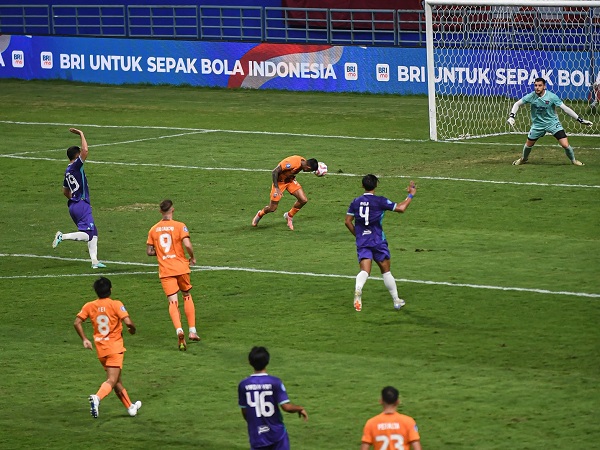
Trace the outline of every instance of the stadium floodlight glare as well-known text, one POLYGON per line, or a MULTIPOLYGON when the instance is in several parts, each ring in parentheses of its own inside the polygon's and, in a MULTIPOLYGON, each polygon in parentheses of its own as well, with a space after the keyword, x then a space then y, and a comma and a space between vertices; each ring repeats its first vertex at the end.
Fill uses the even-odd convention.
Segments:
POLYGON ((600 116, 592 103, 600 92, 600 0, 425 0, 428 96, 429 100, 430 136, 431 140, 454 140, 513 133, 525 134, 530 126, 528 110, 520 110, 514 129, 507 124, 506 119, 514 102, 533 91, 533 80, 538 77, 546 78, 548 89, 556 94, 580 115, 594 122, 593 127, 585 127, 559 111, 559 117, 569 135, 600 136, 600 116))

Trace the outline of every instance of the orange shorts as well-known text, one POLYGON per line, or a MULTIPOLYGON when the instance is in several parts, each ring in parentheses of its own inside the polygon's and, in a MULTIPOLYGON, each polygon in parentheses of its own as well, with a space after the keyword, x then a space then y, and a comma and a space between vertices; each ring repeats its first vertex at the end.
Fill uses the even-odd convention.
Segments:
MULTIPOLYGON (((290 194, 294 194, 294 193, 302 188, 295 178, 294 180, 288 183, 282 182, 278 182, 278 187, 282 194, 287 190, 290 194)), ((270 200, 278 203, 281 197, 276 195, 275 191, 275 187, 276 186, 272 185, 270 200)))
POLYGON ((185 292, 191 290, 192 286, 190 280, 190 274, 183 274, 178 276, 164 277, 160 278, 161 283, 164 291, 167 297, 174 294, 178 293, 180 290, 185 292))
POLYGON ((104 368, 105 367, 117 367, 122 369, 123 365, 124 355, 124 353, 117 353, 115 354, 110 354, 99 358, 100 361, 104 368))

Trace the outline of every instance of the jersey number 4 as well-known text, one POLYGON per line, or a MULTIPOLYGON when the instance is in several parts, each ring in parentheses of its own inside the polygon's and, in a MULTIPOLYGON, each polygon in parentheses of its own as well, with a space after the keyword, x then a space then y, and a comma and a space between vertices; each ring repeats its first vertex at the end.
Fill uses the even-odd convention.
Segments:
POLYGON ((365 223, 365 227, 369 225, 369 206, 364 207, 362 206, 360 207, 359 208, 359 216, 364 219, 365 223))
POLYGON ((274 393, 271 391, 253 391, 246 393, 246 399, 249 406, 254 408, 256 417, 268 417, 272 416, 275 412, 275 405, 271 402, 265 399, 266 396, 270 396, 274 393))

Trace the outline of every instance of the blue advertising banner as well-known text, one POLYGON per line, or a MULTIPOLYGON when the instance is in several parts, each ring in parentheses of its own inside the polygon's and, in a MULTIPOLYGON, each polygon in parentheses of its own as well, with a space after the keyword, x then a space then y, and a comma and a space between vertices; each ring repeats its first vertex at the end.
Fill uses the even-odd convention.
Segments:
MULTIPOLYGON (((0 78, 39 79, 58 79, 109 84, 141 83, 264 89, 279 89, 299 91, 362 92, 406 95, 427 93, 425 49, 292 44, 240 43, 168 40, 156 40, 0 35, 0 78)), ((498 62, 498 54, 489 55, 477 50, 446 50, 445 61, 452 61, 452 66, 436 68, 435 75, 439 90, 446 94, 520 96, 530 92, 534 77, 543 76, 548 79, 550 89, 558 95, 573 98, 572 86, 582 86, 580 90, 582 100, 590 90, 584 88, 591 85, 586 57, 582 52, 557 52, 552 55, 539 55, 534 52, 511 52, 509 60, 513 63, 510 68, 498 62), (550 61, 551 67, 537 67, 530 61, 550 61)))

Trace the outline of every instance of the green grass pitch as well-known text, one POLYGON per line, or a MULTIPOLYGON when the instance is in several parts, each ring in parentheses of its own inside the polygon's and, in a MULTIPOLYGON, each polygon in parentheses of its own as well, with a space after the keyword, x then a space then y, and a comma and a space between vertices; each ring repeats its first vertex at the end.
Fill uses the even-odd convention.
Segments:
POLYGON ((113 86, 0 80, 0 189, 0 448, 104 449, 109 448, 248 449, 246 428, 237 404, 237 383, 252 371, 245 358, 252 345, 267 345, 272 355, 269 371, 283 379, 292 401, 306 407, 310 417, 308 424, 289 414, 285 418, 293 449, 340 450, 359 448, 364 421, 379 412, 378 395, 384 384, 398 387, 403 399, 402 411, 417 419, 424 449, 491 449, 599 448, 600 316, 600 146, 597 138, 573 136, 569 139, 584 167, 572 167, 552 137, 542 138, 531 154, 532 165, 513 166, 526 136, 504 136, 453 143, 429 142, 426 97, 411 97, 197 89, 189 87, 113 86), (114 282, 113 297, 123 300, 138 328, 138 335, 124 337, 127 349, 123 379, 132 399, 144 402, 138 417, 130 418, 114 394, 103 400, 98 420, 91 419, 87 399, 105 378, 94 352, 84 350, 71 324, 83 303, 94 298, 91 284, 103 272, 114 282), (199 265, 192 274, 201 342, 180 353, 156 271, 156 260, 145 255, 147 229, 160 219, 156 205, 166 197, 175 200, 175 217, 189 226, 199 265), (376 268, 364 289, 362 313, 352 308, 354 277, 358 270, 353 239, 343 225, 349 201, 361 194, 360 177, 369 172, 381 176, 378 193, 400 202, 410 179, 417 183, 418 193, 406 214, 387 214, 384 224, 392 255, 392 272, 407 306, 396 312, 376 268), (67 146, 79 144, 67 127, 82 128, 91 149, 86 169, 99 233, 99 258, 109 266, 100 272, 91 270, 85 244, 66 241, 53 251, 51 243, 56 230, 74 231, 61 190, 67 146), (293 204, 286 194, 278 211, 251 228, 251 218, 268 200, 271 170, 282 158, 295 153, 328 163, 328 176, 298 175, 310 201, 295 218, 295 232, 289 232, 281 215, 293 204))

